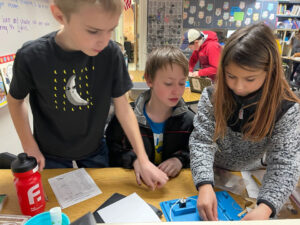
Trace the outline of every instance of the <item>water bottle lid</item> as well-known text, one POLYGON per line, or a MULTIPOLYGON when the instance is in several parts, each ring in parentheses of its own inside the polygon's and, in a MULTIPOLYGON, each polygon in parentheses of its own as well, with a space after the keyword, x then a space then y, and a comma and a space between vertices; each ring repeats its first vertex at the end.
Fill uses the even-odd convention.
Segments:
POLYGON ((17 157, 11 164, 11 168, 14 173, 21 173, 29 171, 33 169, 37 166, 37 162, 35 158, 31 156, 29 156, 25 153, 19 153, 17 157))

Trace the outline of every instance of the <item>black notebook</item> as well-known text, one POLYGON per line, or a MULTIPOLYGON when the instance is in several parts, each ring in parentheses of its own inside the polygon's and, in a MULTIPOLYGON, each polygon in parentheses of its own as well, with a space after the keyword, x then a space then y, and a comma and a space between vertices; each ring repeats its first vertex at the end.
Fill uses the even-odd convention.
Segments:
MULTIPOLYGON (((95 211, 93 214, 97 223, 104 223, 103 219, 100 216, 97 212, 99 210, 116 202, 126 197, 127 196, 117 193, 115 193, 109 198, 97 209, 95 211)), ((161 210, 150 204, 148 204, 159 217, 161 217, 163 213, 162 212, 161 210)))
POLYGON ((72 223, 69 225, 96 225, 96 222, 94 216, 90 213, 92 212, 89 212, 72 223))

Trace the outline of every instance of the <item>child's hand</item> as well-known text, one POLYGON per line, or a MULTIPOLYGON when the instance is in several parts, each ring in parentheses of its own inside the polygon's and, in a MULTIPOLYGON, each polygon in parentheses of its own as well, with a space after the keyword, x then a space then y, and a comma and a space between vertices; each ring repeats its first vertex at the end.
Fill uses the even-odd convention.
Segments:
POLYGON ((24 152, 27 153, 28 156, 34 156, 37 161, 39 167, 39 171, 43 171, 43 169, 45 166, 45 159, 43 155, 40 151, 38 147, 34 148, 26 149, 24 149, 24 152))
POLYGON ((153 164, 148 160, 141 163, 138 159, 134 161, 134 166, 137 182, 139 184, 144 183, 154 191, 156 187, 159 188, 163 187, 166 183, 168 181, 168 177, 164 172, 159 169, 153 164))
POLYGON ((217 201, 215 193, 211 184, 205 184, 199 187, 199 191, 197 203, 197 208, 200 216, 203 220, 216 221, 218 220, 217 203, 217 201))
POLYGON ((193 71, 195 72, 189 72, 189 77, 198 77, 198 71, 193 71))
POLYGON ((260 203, 257 207, 245 215, 245 217, 241 220, 268 220, 271 214, 272 214, 272 209, 271 211, 270 207, 263 203, 260 203))
POLYGON ((175 177, 180 171, 182 167, 182 163, 181 162, 178 158, 174 157, 167 160, 166 160, 159 165, 158 168, 168 175, 170 177, 175 177))
POLYGON ((142 184, 142 181, 144 183, 141 177, 140 170, 140 168, 138 160, 136 159, 133 164, 134 169, 136 177, 137 184, 140 185, 142 184))

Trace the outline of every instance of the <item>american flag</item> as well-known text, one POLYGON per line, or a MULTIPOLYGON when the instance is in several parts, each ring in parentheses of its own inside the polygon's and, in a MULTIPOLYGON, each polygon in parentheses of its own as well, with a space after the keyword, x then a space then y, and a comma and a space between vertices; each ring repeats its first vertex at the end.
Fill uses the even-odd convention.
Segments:
POLYGON ((131 0, 124 0, 124 9, 127 10, 130 8, 131 8, 131 0))

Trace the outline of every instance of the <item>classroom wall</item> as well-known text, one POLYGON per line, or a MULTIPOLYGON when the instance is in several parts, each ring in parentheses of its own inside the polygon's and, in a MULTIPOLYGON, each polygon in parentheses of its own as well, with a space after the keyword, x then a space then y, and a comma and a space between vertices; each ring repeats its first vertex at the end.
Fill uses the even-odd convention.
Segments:
MULTIPOLYGON (((23 150, 17 134, 15 130, 14 126, 9 113, 8 107, 7 105, 0 109, 0 152, 9 152, 13 154, 18 154, 22 152, 23 152, 23 150)), ((32 115, 29 107, 28 106, 29 114, 29 119, 31 127, 32 129, 32 115)))
POLYGON ((231 0, 189 0, 187 1, 183 1, 183 28, 194 28, 196 27, 202 29, 228 29, 230 30, 245 26, 259 21, 263 21, 271 27, 275 29, 276 23, 276 19, 277 7, 278 3, 277 0, 245 0, 241 1, 231 0))
POLYGON ((146 61, 147 55, 147 1, 145 0, 141 0, 139 1, 138 16, 138 56, 137 70, 144 70, 145 68, 146 61))
POLYGON ((146 17, 147 22, 144 29, 147 33, 146 42, 148 53, 157 47, 167 45, 180 46, 181 39, 183 32, 191 28, 202 30, 210 30, 219 31, 220 35, 224 33, 220 30, 234 30, 239 28, 259 21, 263 21, 271 27, 274 28, 276 23, 276 15, 278 2, 275 0, 245 0, 241 1, 231 0, 153 0, 147 0, 148 6, 148 11, 144 14, 138 14, 141 16, 146 17))

